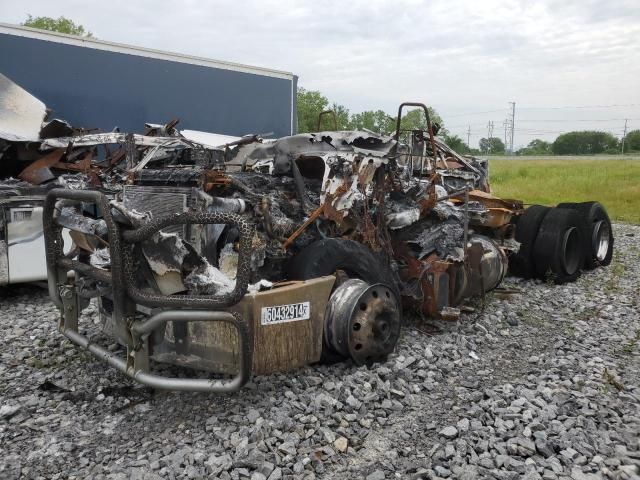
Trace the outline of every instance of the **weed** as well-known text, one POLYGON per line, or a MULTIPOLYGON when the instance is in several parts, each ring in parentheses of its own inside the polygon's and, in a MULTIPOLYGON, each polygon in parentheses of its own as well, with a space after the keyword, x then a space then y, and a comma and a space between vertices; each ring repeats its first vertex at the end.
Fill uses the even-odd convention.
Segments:
POLYGON ((608 294, 617 293, 620 288, 620 281, 625 273, 625 267, 624 263, 620 260, 620 255, 616 252, 614 256, 613 260, 610 266, 609 278, 604 286, 604 291, 608 294))
POLYGON ((629 354, 633 353, 633 352, 637 346, 639 341, 640 341, 640 328, 635 330, 635 335, 622 349, 624 353, 629 354))
POLYGON ((549 323, 547 319, 537 315, 531 310, 525 310, 518 313, 522 321, 527 324, 537 326, 543 326, 549 323))
POLYGON ((590 307, 582 310, 574 314, 574 318, 577 320, 581 320, 586 321, 595 320, 600 314, 604 307, 590 307))
POLYGON ((36 369, 42 370, 43 369, 50 368, 50 366, 48 363, 44 362, 39 358, 37 357, 31 357, 25 361, 26 364, 36 369))
POLYGON ((575 326, 571 324, 570 324, 565 327, 565 332, 567 336, 571 337, 575 337, 575 326))
POLYGON ((625 388, 623 384, 612 374, 605 368, 603 372, 603 378, 605 382, 613 386, 618 390, 621 391, 625 388))

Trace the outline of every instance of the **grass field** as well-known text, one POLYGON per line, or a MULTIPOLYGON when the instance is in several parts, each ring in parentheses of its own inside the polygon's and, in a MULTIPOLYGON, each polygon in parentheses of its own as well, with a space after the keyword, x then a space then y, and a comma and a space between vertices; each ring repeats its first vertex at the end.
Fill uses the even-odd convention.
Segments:
POLYGON ((640 224, 640 156, 622 158, 618 157, 605 156, 601 157, 553 157, 494 157, 489 160, 490 179, 493 193, 499 197, 522 199, 528 204, 537 204, 554 205, 561 202, 597 200, 601 202, 607 209, 612 221, 640 224))

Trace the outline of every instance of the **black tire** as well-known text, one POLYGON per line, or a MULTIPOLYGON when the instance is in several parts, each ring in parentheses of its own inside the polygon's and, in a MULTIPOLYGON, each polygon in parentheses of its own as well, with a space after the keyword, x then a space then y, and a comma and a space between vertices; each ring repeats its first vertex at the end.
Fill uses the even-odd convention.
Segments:
POLYGON ((599 202, 591 201, 592 202, 572 203, 560 203, 557 208, 567 208, 577 211, 584 221, 583 224, 584 230, 583 235, 585 243, 585 256, 584 267, 589 270, 597 268, 599 266, 607 266, 612 262, 614 240, 611 222, 605 208, 599 202), (601 237, 606 237, 606 245, 600 241, 601 237))
POLYGON ((536 271, 533 256, 533 251, 536 238, 541 224, 551 207, 539 205, 531 205, 520 217, 517 222, 515 232, 515 239, 521 244, 518 252, 510 257, 509 268, 511 274, 525 278, 532 278, 536 277, 536 271))
POLYGON ((550 274, 555 283, 560 284, 574 281, 580 276, 584 261, 584 221, 576 211, 571 209, 553 208, 547 214, 541 224, 534 246, 533 254, 537 276, 546 280, 550 274))
POLYGON ((328 238, 314 242, 305 248, 291 259, 287 266, 288 277, 292 280, 305 280, 333 274, 338 270, 342 270, 351 278, 358 278, 370 284, 382 283, 390 286, 400 300, 398 285, 395 280, 395 275, 388 264, 388 261, 381 256, 375 254, 363 244, 350 240, 328 238))
MULTIPOLYGON (((292 280, 305 280, 333 274, 338 270, 342 270, 351 278, 357 278, 363 280, 371 285, 381 283, 389 286, 396 295, 400 306, 400 294, 394 273, 384 258, 375 254, 363 244, 349 240, 328 238, 314 242, 306 247, 292 258, 288 263, 286 270, 288 278, 292 280)), ((321 363, 334 363, 345 359, 323 341, 321 363)), ((400 320, 403 312, 400 310, 400 320)))

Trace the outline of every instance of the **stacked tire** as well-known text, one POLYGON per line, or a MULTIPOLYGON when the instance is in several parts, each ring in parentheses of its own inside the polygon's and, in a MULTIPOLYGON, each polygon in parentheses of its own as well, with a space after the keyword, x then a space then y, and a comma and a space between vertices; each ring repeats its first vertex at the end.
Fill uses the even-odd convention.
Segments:
POLYGON ((585 269, 590 270, 594 269, 600 266, 607 266, 612 262, 614 240, 611 222, 605 208, 598 202, 593 202, 575 203, 560 203, 557 208, 562 208, 575 210, 584 220, 583 227, 583 234, 585 253, 585 269))
POLYGON ((510 269, 512 274, 526 278, 538 278, 553 281, 558 284, 575 281, 581 274, 583 270, 596 268, 601 265, 608 265, 611 261, 613 249, 613 238, 610 220, 603 206, 597 202, 586 202, 582 203, 563 203, 554 208, 532 204, 517 221, 515 238, 520 244, 520 250, 510 258, 510 269))

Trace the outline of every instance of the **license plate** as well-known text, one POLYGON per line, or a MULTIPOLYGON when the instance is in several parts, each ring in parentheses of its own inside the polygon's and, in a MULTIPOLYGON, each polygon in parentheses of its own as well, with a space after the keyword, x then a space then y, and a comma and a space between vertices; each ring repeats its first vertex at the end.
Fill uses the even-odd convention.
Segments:
POLYGON ((306 320, 310 318, 310 302, 304 302, 300 303, 275 306, 263 307, 261 310, 261 325, 269 325, 295 321, 306 320))

